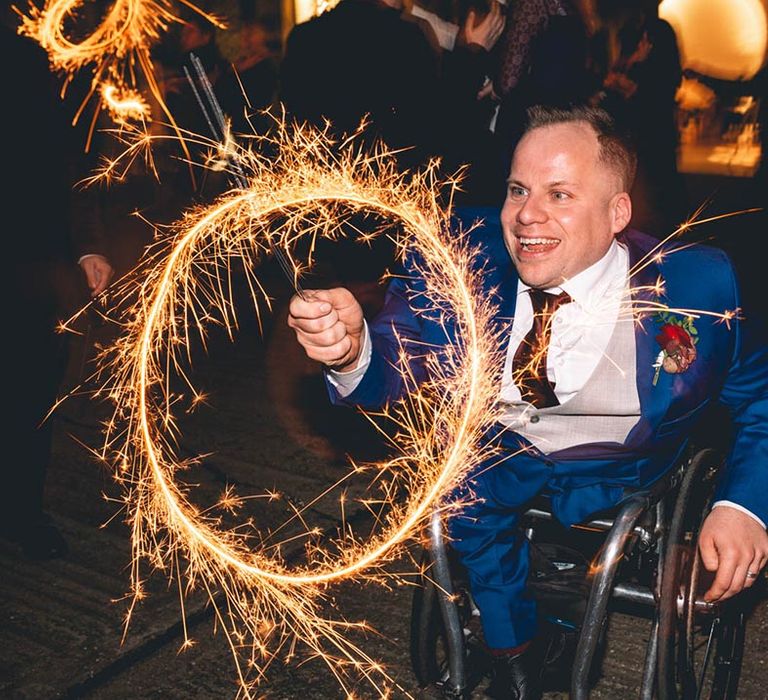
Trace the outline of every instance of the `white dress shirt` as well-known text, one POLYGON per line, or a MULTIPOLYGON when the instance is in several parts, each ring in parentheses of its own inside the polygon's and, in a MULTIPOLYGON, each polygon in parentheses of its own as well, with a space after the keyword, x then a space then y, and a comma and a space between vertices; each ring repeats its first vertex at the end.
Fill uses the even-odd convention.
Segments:
MULTIPOLYGON (((556 294, 566 291, 573 302, 561 305, 553 316, 550 342, 547 358, 547 376, 554 385, 558 401, 563 404, 583 387, 596 368, 608 345, 616 322, 634 322, 631 310, 622 305, 629 276, 629 256, 626 248, 614 240, 605 255, 595 263, 558 287, 544 290, 556 294)), ((500 400, 508 403, 521 401, 520 391, 512 380, 512 365, 515 351, 533 325, 533 313, 528 286, 519 279, 515 312, 510 333, 501 385, 500 400)), ((365 324, 360 359, 356 368, 347 372, 327 371, 328 380, 341 397, 345 397, 352 393, 361 380, 370 363, 372 348, 369 330, 365 324)), ((728 501, 718 501, 711 507, 728 506, 744 512, 765 527, 765 523, 750 511, 739 505, 728 501)))
MULTIPOLYGON (((554 385, 558 401, 563 404, 583 387, 597 366, 607 347, 619 315, 623 295, 626 287, 629 267, 627 250, 614 241, 605 255, 597 262, 560 286, 546 289, 548 293, 558 294, 564 290, 572 299, 571 303, 561 305, 552 317, 550 342, 547 353, 547 377, 554 385)), ((512 380, 512 366, 515 352, 533 325, 533 311, 529 292, 530 287, 520 280, 517 289, 517 299, 507 351, 500 396, 502 402, 521 401, 521 393, 512 380)), ((632 322, 631 313, 625 313, 624 321, 632 322)))

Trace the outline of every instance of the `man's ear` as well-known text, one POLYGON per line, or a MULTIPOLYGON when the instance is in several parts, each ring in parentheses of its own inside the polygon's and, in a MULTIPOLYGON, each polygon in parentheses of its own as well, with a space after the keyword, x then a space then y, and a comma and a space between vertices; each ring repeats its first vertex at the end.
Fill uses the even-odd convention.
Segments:
POLYGON ((628 226, 632 216, 632 207, 631 198, 627 192, 621 192, 613 196, 610 204, 611 230, 614 235, 622 231, 628 226))

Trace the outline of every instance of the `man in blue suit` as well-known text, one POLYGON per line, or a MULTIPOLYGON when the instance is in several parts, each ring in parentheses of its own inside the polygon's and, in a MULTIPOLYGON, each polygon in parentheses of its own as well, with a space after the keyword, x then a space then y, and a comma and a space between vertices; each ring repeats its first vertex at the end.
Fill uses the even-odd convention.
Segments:
MULTIPOLYGON (((483 283, 498 303, 497 320, 509 340, 504 368, 499 367, 499 401, 504 414, 489 438, 514 455, 470 476, 465 487, 477 498, 449 523, 451 538, 470 574, 472 593, 481 611, 486 641, 498 661, 492 693, 502 698, 533 698, 539 692, 526 673, 531 661, 528 647, 536 632, 534 604, 523 595, 528 570, 527 543, 516 524, 527 502, 542 491, 550 494, 555 515, 567 525, 620 501, 625 487, 648 485, 672 466, 684 448, 696 419, 714 399, 724 403, 732 414, 735 438, 714 504, 700 534, 700 550, 706 568, 717 572, 706 598, 725 599, 752 585, 768 557, 768 501, 768 347, 754 338, 754 322, 748 317, 724 321, 715 315, 742 308, 732 266, 723 252, 707 247, 659 246, 657 239, 627 228, 632 214, 630 191, 636 159, 603 110, 578 106, 569 110, 532 108, 527 131, 516 148, 499 225, 489 210, 484 226, 472 233, 484 252, 483 283), (703 311, 694 321, 684 315, 637 314, 653 300, 674 308, 703 311)), ((289 322, 308 355, 324 364, 333 401, 372 409, 401 396, 408 389, 394 366, 402 343, 449 344, 450 331, 420 312, 425 286, 419 275, 407 273, 391 282, 383 311, 368 324, 356 299, 345 289, 321 290, 291 301, 289 322)))

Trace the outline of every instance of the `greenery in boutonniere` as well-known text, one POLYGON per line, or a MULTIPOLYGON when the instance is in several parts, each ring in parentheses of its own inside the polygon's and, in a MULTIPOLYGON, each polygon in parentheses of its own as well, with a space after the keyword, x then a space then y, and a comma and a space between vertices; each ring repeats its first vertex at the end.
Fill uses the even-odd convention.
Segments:
POLYGON ((680 316, 668 311, 661 311, 656 314, 655 320, 660 326, 656 339, 660 346, 661 350, 654 364, 655 370, 653 385, 657 382, 661 368, 670 373, 681 373, 687 370, 696 358, 697 354, 695 346, 698 340, 698 332, 695 327, 693 316, 680 316))

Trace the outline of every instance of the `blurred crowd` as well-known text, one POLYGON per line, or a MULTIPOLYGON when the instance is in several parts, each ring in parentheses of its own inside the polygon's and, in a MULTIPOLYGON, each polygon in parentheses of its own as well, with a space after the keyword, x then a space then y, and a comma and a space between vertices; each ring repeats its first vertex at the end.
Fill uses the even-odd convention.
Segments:
POLYGON ((283 45, 275 28, 257 21, 244 22, 235 30, 220 30, 196 14, 157 48, 156 61, 168 106, 179 124, 195 133, 208 133, 203 115, 182 71, 191 51, 201 59, 235 133, 258 133, 270 127, 259 111, 269 107, 285 109, 289 118, 330 127, 339 136, 353 132, 365 117, 370 124, 364 136, 381 139, 395 151, 403 168, 417 167, 438 156, 447 175, 465 168, 458 204, 500 206, 505 195, 505 178, 510 158, 524 122, 526 108, 534 103, 561 106, 574 103, 599 104, 616 116, 636 140, 641 158, 636 198, 641 203, 634 223, 658 236, 670 232, 689 213, 685 189, 676 167, 678 140, 675 94, 683 77, 674 29, 659 17, 657 0, 628 0, 619 3, 596 0, 515 0, 508 5, 494 0, 443 1, 377 0, 342 0, 336 7, 309 21, 294 26, 283 45), (235 60, 226 60, 218 44, 226 44, 235 60))
MULTIPOLYGON (((418 0, 342 0, 333 9, 294 27, 283 42, 277 24, 246 17, 225 30, 192 12, 153 48, 153 59, 166 110, 156 103, 152 132, 169 132, 172 119, 184 133, 210 136, 208 123, 186 76, 192 53, 199 59, 235 134, 261 134, 275 125, 263 110, 327 128, 338 138, 355 131, 364 118, 369 124, 362 138, 383 140, 396 154, 402 169, 417 168, 437 157, 446 176, 464 172, 455 204, 502 206, 509 163, 529 106, 584 103, 606 107, 636 140, 640 158, 632 225, 660 237, 668 234, 689 214, 689 202, 677 166, 678 135, 675 95, 682 77, 678 44, 672 27, 659 17, 657 0, 509 0, 418 0)), ((116 270, 124 271, 135 262, 113 252, 121 243, 110 238, 116 206, 120 217, 151 202, 172 213, 217 194, 227 184, 222 175, 188 166, 204 153, 188 138, 188 152, 180 153, 176 143, 153 154, 160 184, 148 173, 106 189, 75 190, 72 185, 90 173, 101 157, 113 155, 119 145, 100 127, 108 125, 103 114, 89 138, 90 120, 82 119, 72 128, 79 95, 89 95, 90 75, 75 76, 64 104, 59 100, 60 81, 47 70, 44 54, 28 40, 12 39, 17 19, 12 12, 3 17, 6 83, 14 86, 14 109, 4 110, 4 129, 19 152, 12 160, 28 169, 5 189, 4 202, 12 235, 18 275, 13 282, 30 300, 17 306, 16 325, 33 343, 16 343, 17 363, 31 369, 17 373, 18 395, 27 397, 14 432, 19 459, 7 461, 18 487, 8 489, 0 520, 0 535, 18 541, 29 555, 45 557, 62 555, 67 546, 42 508, 43 481, 50 449, 50 426, 44 419, 56 396, 67 355, 53 326, 92 294, 100 294, 116 270), (64 305, 52 271, 79 263, 88 282, 64 305), (41 209, 32 184, 42 183, 50 206, 41 209)), ((367 276, 369 268, 347 265, 367 276)))

